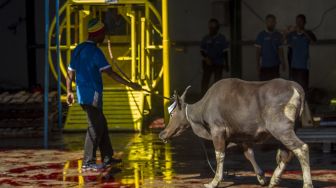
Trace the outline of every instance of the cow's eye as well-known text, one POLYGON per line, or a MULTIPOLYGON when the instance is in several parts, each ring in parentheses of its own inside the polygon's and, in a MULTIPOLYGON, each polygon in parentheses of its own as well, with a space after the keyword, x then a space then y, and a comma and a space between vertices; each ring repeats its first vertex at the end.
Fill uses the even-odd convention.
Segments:
POLYGON ((170 117, 173 117, 174 113, 174 111, 173 111, 170 113, 170 117))

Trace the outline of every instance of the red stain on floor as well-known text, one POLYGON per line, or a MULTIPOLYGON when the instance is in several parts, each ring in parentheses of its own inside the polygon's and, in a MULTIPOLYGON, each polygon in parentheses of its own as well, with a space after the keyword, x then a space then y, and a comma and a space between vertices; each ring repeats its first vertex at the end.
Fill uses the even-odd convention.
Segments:
POLYGON ((20 186, 22 185, 17 182, 11 179, 2 179, 4 180, 0 180, 0 185, 5 185, 8 184, 6 185, 16 186, 20 186))
POLYGON ((11 169, 7 172, 11 173, 22 173, 28 171, 43 169, 62 169, 63 167, 63 165, 61 164, 44 164, 46 165, 34 166, 29 166, 17 168, 11 169))

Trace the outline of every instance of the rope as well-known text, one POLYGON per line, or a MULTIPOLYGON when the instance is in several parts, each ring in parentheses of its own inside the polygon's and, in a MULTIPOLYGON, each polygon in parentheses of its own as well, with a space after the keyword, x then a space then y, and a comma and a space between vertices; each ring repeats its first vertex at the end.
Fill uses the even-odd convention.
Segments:
MULTIPOLYGON (((125 73, 118 65, 116 61, 114 60, 111 48, 111 43, 109 39, 108 42, 108 48, 109 56, 112 61, 112 65, 117 68, 117 69, 122 75, 124 79, 130 82, 132 82, 131 80, 125 73)), ((155 93, 152 91, 145 89, 142 88, 141 90, 148 93, 152 95, 155 95, 160 97, 164 99, 171 100, 173 99, 159 94, 155 93)))
MULTIPOLYGON (((215 175, 216 173, 216 171, 212 165, 210 161, 208 153, 203 140, 200 138, 198 139, 201 144, 203 151, 206 157, 206 160, 211 170, 215 175)), ((185 109, 185 113, 187 121, 191 124, 191 121, 188 116, 188 104, 187 104, 185 109)), ((229 171, 227 170, 224 172, 226 176, 229 176, 229 171)), ((235 176, 235 174, 232 175, 235 176)), ((223 178, 224 180, 224 175, 223 178)))
POLYGON ((206 158, 206 160, 210 168, 215 175, 216 173, 216 172, 213 167, 211 163, 209 158, 208 153, 204 144, 204 141, 200 139, 199 140, 200 144, 201 143, 203 151, 204 151, 206 158))

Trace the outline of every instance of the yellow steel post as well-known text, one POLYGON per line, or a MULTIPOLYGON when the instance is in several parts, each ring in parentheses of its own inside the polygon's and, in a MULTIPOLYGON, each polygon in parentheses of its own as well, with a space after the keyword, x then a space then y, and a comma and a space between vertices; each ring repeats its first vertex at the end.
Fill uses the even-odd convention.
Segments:
POLYGON ((71 19, 70 15, 71 13, 71 9, 70 4, 68 4, 66 10, 66 38, 67 54, 67 61, 65 62, 70 63, 71 55, 71 19))
POLYGON ((131 74, 132 75, 131 78, 132 82, 135 82, 136 78, 136 53, 137 49, 136 44, 136 27, 134 11, 132 11, 129 13, 128 11, 127 16, 129 16, 131 19, 131 55, 132 59, 131 62, 132 66, 131 71, 132 69, 131 74))
POLYGON ((85 28, 83 27, 85 27, 84 24, 84 18, 85 14, 82 9, 79 13, 79 43, 84 41, 84 35, 83 33, 85 28))
POLYGON ((151 35, 149 29, 150 12, 149 6, 148 3, 150 2, 146 2, 145 9, 145 14, 146 24, 145 28, 146 32, 146 51, 147 53, 145 57, 146 57, 146 76, 149 81, 150 79, 150 83, 148 84, 152 84, 152 78, 150 70, 151 72, 150 50, 149 52, 148 47, 149 45, 150 47, 150 39, 151 35))
POLYGON ((85 41, 87 36, 86 21, 88 15, 90 15, 90 7, 88 6, 84 6, 84 10, 81 10, 79 14, 79 43, 85 41))
POLYGON ((149 26, 150 14, 149 10, 150 11, 148 3, 150 2, 146 2, 145 7, 145 19, 147 20, 146 25, 146 47, 150 45, 150 37, 149 26))
POLYGON ((141 59, 140 57, 141 63, 140 62, 141 66, 141 79, 144 80, 145 78, 145 62, 146 64, 145 59, 145 41, 146 43, 145 38, 145 19, 143 16, 141 19, 141 59))
MULTIPOLYGON (((163 33, 162 31, 163 37, 163 42, 162 40, 163 46, 163 92, 164 96, 169 97, 170 95, 170 76, 169 57, 169 50, 170 46, 168 26, 168 0, 162 0, 162 27, 163 33)), ((169 104, 169 100, 165 99, 164 100, 164 114, 165 122, 167 122, 169 117, 168 111, 167 109, 169 104)))
POLYGON ((79 28, 79 13, 77 12, 75 13, 74 24, 74 42, 77 43, 79 42, 79 36, 78 32, 79 28))
MULTIPOLYGON (((92 9, 92 18, 97 18, 97 10, 95 6, 93 6, 92 9)), ((100 17, 99 18, 100 20, 100 17)))

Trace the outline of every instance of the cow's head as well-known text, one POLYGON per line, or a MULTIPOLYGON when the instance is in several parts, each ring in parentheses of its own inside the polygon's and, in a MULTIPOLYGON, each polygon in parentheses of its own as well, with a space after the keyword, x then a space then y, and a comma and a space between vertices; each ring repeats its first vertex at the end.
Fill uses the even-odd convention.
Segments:
POLYGON ((174 94, 173 99, 174 97, 174 102, 172 106, 170 106, 170 117, 169 122, 167 126, 159 135, 160 139, 161 139, 165 142, 171 138, 174 137, 178 136, 187 129, 190 125, 187 119, 186 114, 186 105, 185 100, 186 94, 190 86, 188 86, 185 90, 183 94, 179 97, 175 90, 174 94))

